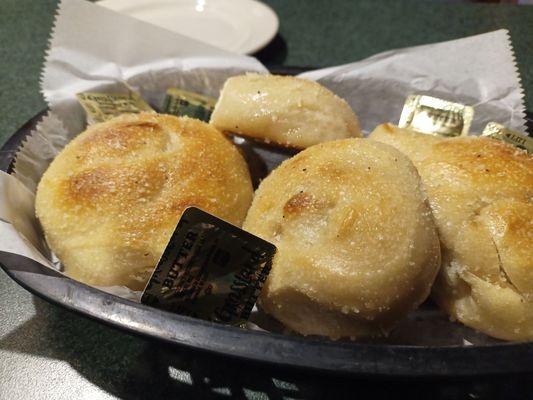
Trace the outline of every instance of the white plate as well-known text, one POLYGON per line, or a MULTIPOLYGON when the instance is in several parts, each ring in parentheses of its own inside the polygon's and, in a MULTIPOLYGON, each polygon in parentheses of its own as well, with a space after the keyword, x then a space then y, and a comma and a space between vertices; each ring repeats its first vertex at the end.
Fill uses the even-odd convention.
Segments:
POLYGON ((256 0, 104 0, 97 3, 102 6, 207 43, 214 46, 236 53, 249 54, 256 52, 268 44, 278 31, 279 23, 278 17, 270 7, 256 0))

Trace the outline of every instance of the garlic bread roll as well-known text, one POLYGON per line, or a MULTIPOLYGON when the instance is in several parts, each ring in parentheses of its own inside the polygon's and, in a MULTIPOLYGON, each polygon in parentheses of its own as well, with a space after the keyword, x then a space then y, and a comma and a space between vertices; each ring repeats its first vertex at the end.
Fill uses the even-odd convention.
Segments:
POLYGON ((416 170, 408 158, 392 147, 364 139, 346 139, 312 146, 283 163, 262 182, 256 193, 243 228, 275 244, 278 249, 271 272, 261 295, 261 307, 292 330, 305 335, 323 335, 331 338, 377 336, 385 333, 400 319, 426 299, 440 264, 440 250, 435 226, 416 170))
POLYGON ((287 76, 249 74, 230 78, 226 81, 209 122, 223 132, 233 133, 267 142, 272 142, 285 147, 301 149, 323 142, 345 138, 362 136, 357 117, 346 102, 321 85, 313 81, 287 76))
POLYGON ((154 114, 128 114, 90 127, 69 143, 51 164, 39 183, 36 198, 36 213, 43 227, 49 245, 63 263, 66 275, 90 285, 101 286, 124 285, 134 290, 142 290, 165 248, 184 209, 193 205, 237 225, 241 224, 251 202, 253 191, 246 163, 234 145, 222 134, 210 125, 194 119, 154 114))
POLYGON ((511 145, 490 138, 474 137, 441 138, 401 129, 389 124, 382 124, 370 135, 372 139, 393 145, 412 158, 424 182, 441 239, 443 264, 433 290, 433 296, 442 308, 462 323, 496 338, 507 340, 533 340, 533 157, 511 145))

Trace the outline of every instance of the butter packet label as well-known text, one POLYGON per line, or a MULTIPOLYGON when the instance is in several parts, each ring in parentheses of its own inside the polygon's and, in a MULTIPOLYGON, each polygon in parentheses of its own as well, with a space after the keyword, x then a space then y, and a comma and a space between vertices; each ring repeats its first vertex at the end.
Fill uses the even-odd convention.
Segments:
POLYGON ((92 124, 106 121, 116 116, 127 113, 155 112, 136 92, 130 92, 126 94, 108 93, 87 93, 79 93, 76 95, 78 100, 86 112, 88 124, 92 124))
POLYGON ((498 123, 494 122, 489 122, 484 129, 481 136, 486 136, 494 138, 511 144, 523 150, 526 150, 529 154, 533 154, 533 139, 525 135, 509 129, 502 125, 498 123))
POLYGON ((212 98, 195 93, 175 88, 168 88, 163 108, 163 113, 179 116, 186 116, 202 120, 208 122, 215 106, 216 100, 212 98))
POLYGON ((276 251, 276 247, 268 242, 195 207, 190 207, 185 210, 141 297, 141 303, 185 315, 226 324, 239 325, 247 320, 265 281, 270 271, 272 259, 276 251))
POLYGON ((449 137, 467 135, 472 122, 474 111, 472 107, 424 95, 410 95, 406 100, 398 125, 402 128, 409 128, 423 133, 439 135, 449 137))

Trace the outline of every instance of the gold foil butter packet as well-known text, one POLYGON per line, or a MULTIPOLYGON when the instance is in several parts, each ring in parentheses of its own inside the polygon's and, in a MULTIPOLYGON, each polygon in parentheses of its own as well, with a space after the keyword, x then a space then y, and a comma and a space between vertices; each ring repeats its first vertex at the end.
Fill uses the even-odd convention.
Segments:
POLYGON ((271 262, 277 248, 270 243, 195 207, 189 207, 184 212, 141 297, 141 302, 154 307, 185 315, 226 324, 241 325, 247 320, 271 268, 271 262))
POLYGON ((208 123, 215 106, 216 100, 212 98, 195 93, 175 88, 169 88, 167 91, 163 108, 163 113, 179 116, 186 116, 202 120, 208 123))
POLYGON ((439 135, 449 137, 467 135, 472 122, 474 112, 474 108, 459 103, 455 103, 441 99, 424 95, 409 95, 406 101, 398 124, 400 128, 409 128, 423 133, 439 135))
POLYGON ((489 122, 484 129, 481 136, 486 136, 494 138, 511 144, 523 150, 526 150, 529 154, 533 154, 533 139, 525 135, 512 130, 507 128, 499 123, 493 122, 489 122))
POLYGON ((136 93, 132 91, 126 94, 112 93, 79 93, 76 95, 78 100, 86 112, 87 116, 87 123, 92 124, 106 121, 116 116, 127 113, 156 112, 136 93))

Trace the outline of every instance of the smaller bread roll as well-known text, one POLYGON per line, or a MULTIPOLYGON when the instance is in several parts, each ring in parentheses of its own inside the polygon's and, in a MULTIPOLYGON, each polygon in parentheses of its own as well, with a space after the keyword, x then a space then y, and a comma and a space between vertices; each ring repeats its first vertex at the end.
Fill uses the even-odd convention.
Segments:
POLYGON ((362 137, 358 119, 348 104, 329 90, 314 81, 288 76, 249 74, 230 78, 226 81, 209 122, 222 132, 233 133, 267 142, 272 142, 285 147, 301 149, 323 142, 352 137, 362 137))
POLYGON ((509 144, 490 138, 473 136, 469 137, 444 138, 418 133, 388 124, 384 124, 377 127, 369 138, 395 146, 410 157, 417 167, 427 190, 429 200, 440 235, 443 261, 441 270, 433 288, 433 297, 450 316, 466 325, 496 338, 507 340, 533 340, 533 157, 509 144))
POLYGON ((237 225, 241 225, 251 202, 253 191, 247 165, 238 150, 224 135, 208 124, 195 119, 150 113, 152 114, 127 114, 90 127, 71 141, 52 162, 39 183, 36 196, 36 213, 42 225, 49 245, 64 265, 65 273, 76 280, 95 286, 108 286, 123 285, 135 290, 143 289, 166 246, 184 209, 193 205, 237 225))
POLYGON ((247 230, 275 244, 278 250, 273 261, 272 269, 261 295, 261 307, 292 330, 305 335, 321 335, 333 338, 379 336, 389 331, 395 323, 427 298, 440 263, 440 248, 435 226, 416 170, 408 158, 390 146, 364 139, 346 139, 313 146, 284 162, 263 181, 257 191, 243 226, 247 230))

